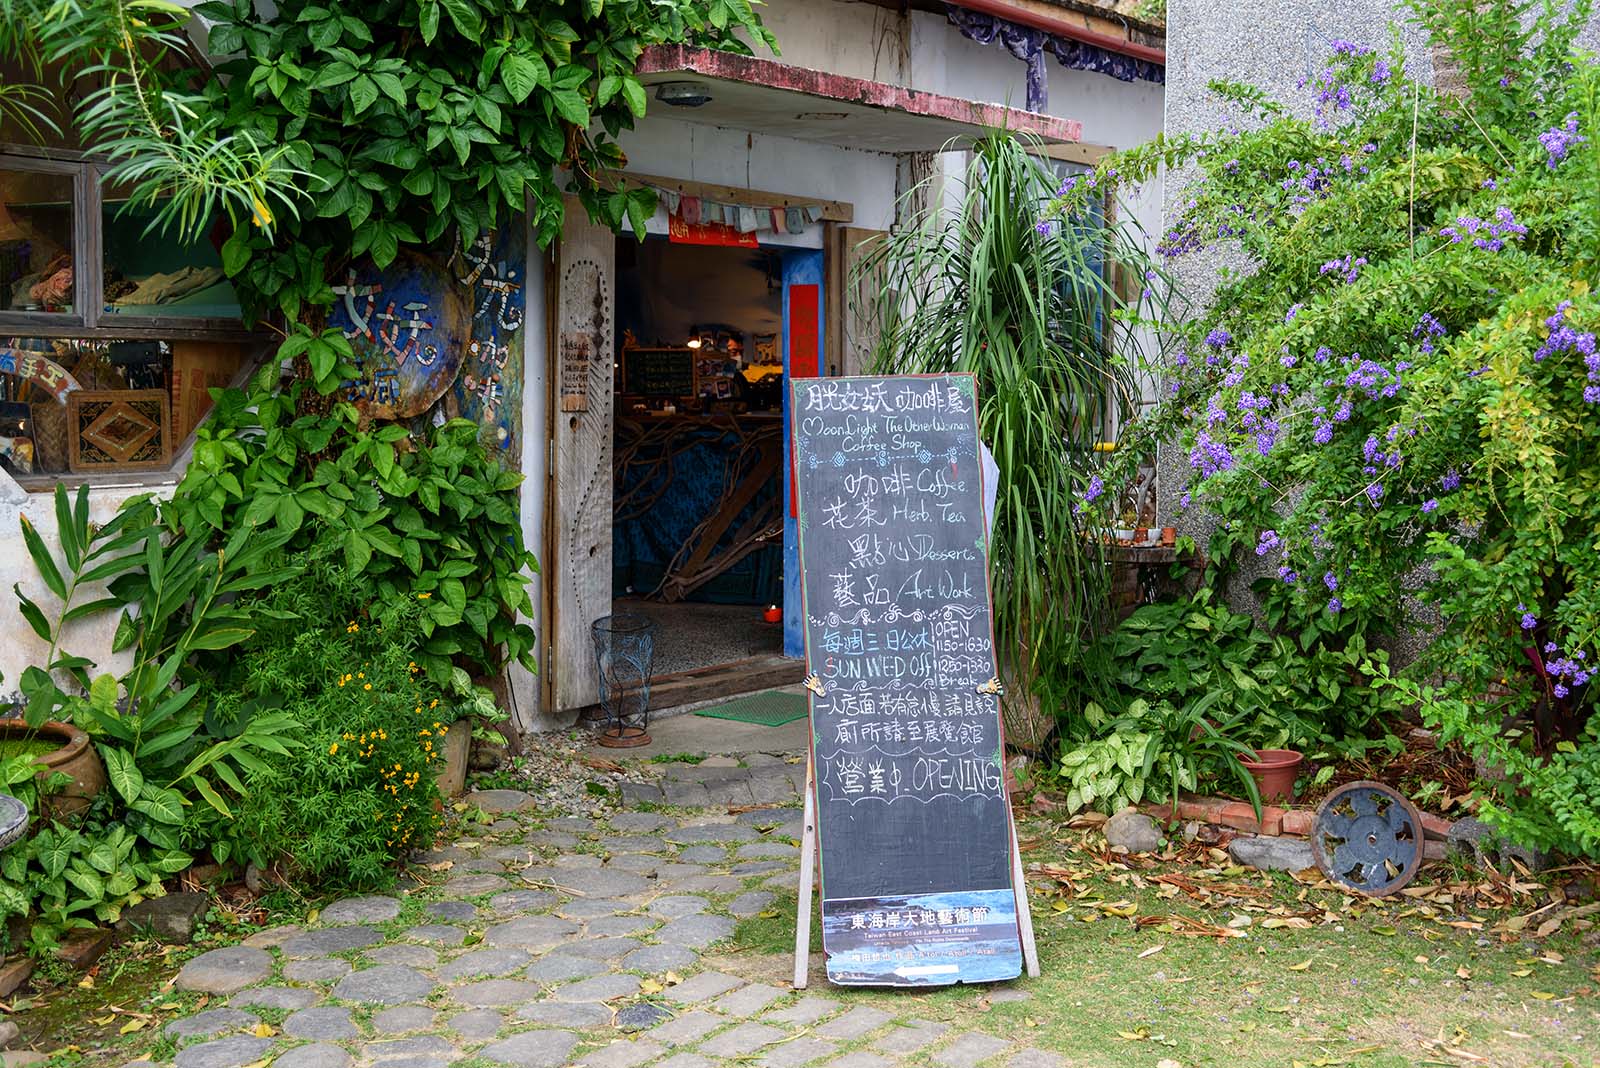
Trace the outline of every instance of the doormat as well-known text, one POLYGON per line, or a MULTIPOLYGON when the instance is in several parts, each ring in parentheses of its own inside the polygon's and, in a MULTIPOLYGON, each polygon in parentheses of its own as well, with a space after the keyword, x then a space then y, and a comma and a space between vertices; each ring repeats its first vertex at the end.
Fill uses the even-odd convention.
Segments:
POLYGON ((769 689, 695 712, 698 716, 742 722, 765 726, 779 726, 804 717, 808 714, 807 699, 804 694, 787 693, 769 689))

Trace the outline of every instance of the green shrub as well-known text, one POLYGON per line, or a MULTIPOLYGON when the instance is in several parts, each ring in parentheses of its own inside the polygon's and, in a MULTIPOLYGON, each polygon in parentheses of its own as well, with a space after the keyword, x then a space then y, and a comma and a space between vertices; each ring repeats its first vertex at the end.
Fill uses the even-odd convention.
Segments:
POLYGON ((1223 518, 1210 549, 1215 560, 1252 552, 1268 564, 1267 607, 1292 630, 1311 625, 1347 633, 1416 629, 1438 632, 1415 676, 1440 682, 1420 695, 1424 719, 1514 777, 1482 785, 1485 815, 1526 841, 1600 854, 1600 748, 1590 724, 1596 701, 1591 668, 1600 652, 1600 418, 1600 301, 1594 290, 1600 253, 1600 66, 1572 50, 1591 8, 1590 2, 1412 0, 1413 20, 1451 57, 1460 82, 1450 89, 1420 84, 1398 44, 1384 52, 1337 40, 1304 89, 1312 116, 1238 84, 1213 87, 1241 117, 1225 131, 1160 143, 1107 162, 1103 178, 1140 181, 1163 167, 1192 162, 1198 173, 1162 246, 1174 258, 1217 243, 1251 263, 1251 271, 1226 274, 1209 307, 1189 322, 1164 324, 1179 344, 1166 369, 1167 401, 1139 433, 1181 449, 1191 470, 1184 498, 1223 518), (1436 606, 1442 626, 1414 617, 1415 600, 1436 606))
POLYGON ((258 619, 258 633, 237 655, 217 664, 211 695, 222 713, 261 698, 276 702, 301 725, 303 747, 290 757, 275 759, 252 775, 230 821, 203 827, 218 857, 249 859, 262 866, 280 862, 293 875, 326 884, 372 889, 393 879, 393 861, 411 848, 428 844, 440 818, 436 781, 444 732, 456 715, 455 707, 420 669, 416 655, 423 642, 421 602, 373 598, 363 576, 352 575, 339 556, 329 556, 326 540, 314 544, 300 576, 246 600, 240 607, 258 619))
POLYGON ((1165 701, 1181 712, 1216 697, 1216 715, 1234 724, 1237 736, 1256 748, 1292 747, 1307 752, 1361 748, 1374 724, 1400 709, 1397 696, 1371 685, 1372 676, 1385 668, 1389 659, 1382 649, 1368 649, 1358 634, 1342 649, 1320 632, 1300 637, 1273 634, 1250 616, 1232 612, 1204 588, 1191 600, 1142 606, 1094 646, 1090 661, 1102 673, 1097 698, 1082 705, 1081 719, 1068 720, 1072 731, 1089 737, 1103 733, 1109 721, 1127 715, 1137 702, 1152 705, 1165 701))
POLYGON ((363 580, 373 600, 421 600, 421 640, 414 657, 438 685, 448 681, 454 666, 493 675, 513 660, 534 671, 534 632, 518 618, 534 614, 526 586, 538 563, 523 541, 518 491, 523 475, 507 470, 479 443, 477 424, 457 419, 420 437, 398 425, 365 428, 353 406, 341 402, 327 415, 295 414, 307 387, 299 382, 279 394, 276 364, 266 367, 248 391, 219 391, 213 417, 197 431, 194 459, 171 502, 176 524, 185 531, 214 531, 220 537, 249 526, 284 537, 291 560, 310 550, 338 552, 350 574, 363 580))

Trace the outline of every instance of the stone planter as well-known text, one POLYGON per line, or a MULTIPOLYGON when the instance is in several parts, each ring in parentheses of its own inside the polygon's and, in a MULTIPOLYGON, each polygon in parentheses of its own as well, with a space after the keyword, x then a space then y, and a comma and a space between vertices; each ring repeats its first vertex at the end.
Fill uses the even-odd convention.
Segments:
POLYGON ((440 748, 445 763, 435 777, 441 795, 445 797, 457 797, 464 793, 471 740, 471 725, 466 721, 457 721, 449 726, 440 748))
POLYGON ((70 776, 72 780, 59 791, 41 798, 39 815, 57 821, 80 815, 104 789, 108 780, 101 760, 86 733, 71 724, 48 720, 36 730, 27 727, 21 720, 0 720, 0 737, 35 737, 60 743, 58 748, 37 758, 45 768, 37 775, 41 783, 57 772, 70 776))

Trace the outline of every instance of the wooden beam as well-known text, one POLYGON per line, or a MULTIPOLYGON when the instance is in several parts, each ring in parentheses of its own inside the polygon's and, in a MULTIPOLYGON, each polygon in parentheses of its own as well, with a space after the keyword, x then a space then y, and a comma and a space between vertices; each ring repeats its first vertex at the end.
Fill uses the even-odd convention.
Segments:
POLYGON ((1072 143, 1047 144, 1039 147, 1036 151, 1047 158, 1094 166, 1113 151, 1113 147, 1076 142, 1072 143))
POLYGON ((717 202, 754 207, 802 207, 816 205, 821 207, 823 221, 848 223, 853 221, 853 206, 850 202, 827 200, 821 198, 746 189, 691 180, 662 177, 625 171, 620 176, 635 182, 717 202))

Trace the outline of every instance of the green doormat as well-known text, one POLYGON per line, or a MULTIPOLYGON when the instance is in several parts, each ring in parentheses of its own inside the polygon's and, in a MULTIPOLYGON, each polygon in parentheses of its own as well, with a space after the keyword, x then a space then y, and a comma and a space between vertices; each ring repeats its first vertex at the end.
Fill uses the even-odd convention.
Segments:
POLYGON ((697 711, 695 715, 767 726, 779 726, 808 715, 806 695, 769 690, 738 698, 722 704, 697 711))

